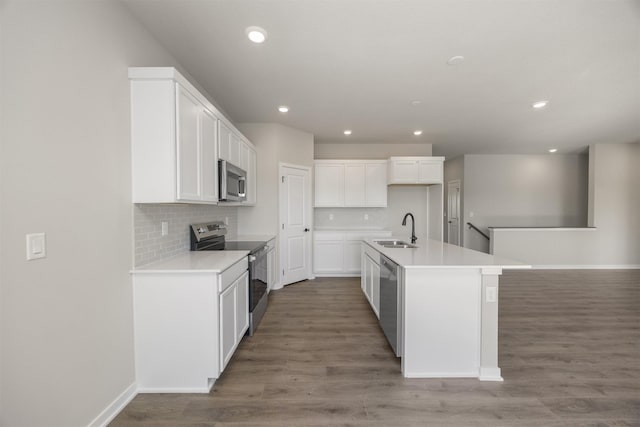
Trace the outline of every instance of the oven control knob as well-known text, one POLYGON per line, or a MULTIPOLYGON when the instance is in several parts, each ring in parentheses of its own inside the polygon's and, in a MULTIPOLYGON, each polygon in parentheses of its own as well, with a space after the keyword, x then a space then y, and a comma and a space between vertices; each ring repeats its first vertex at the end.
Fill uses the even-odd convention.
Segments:
POLYGON ((200 234, 205 232, 205 229, 201 227, 197 229, 198 233, 200 233, 200 234))
POLYGON ((248 260, 250 261, 248 262, 253 262, 257 259, 255 258, 257 257, 250 255, 248 260))

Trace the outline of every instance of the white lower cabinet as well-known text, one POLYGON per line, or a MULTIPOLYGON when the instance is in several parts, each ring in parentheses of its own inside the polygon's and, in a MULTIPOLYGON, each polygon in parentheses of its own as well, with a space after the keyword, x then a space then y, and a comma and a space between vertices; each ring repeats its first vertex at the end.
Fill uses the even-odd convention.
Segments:
POLYGON ((267 258, 267 291, 270 292, 278 283, 279 274, 278 273, 278 264, 279 262, 277 254, 276 243, 275 237, 267 242, 268 249, 267 258))
POLYGON ((341 272, 344 270, 344 245, 342 233, 332 233, 320 234, 316 232, 314 243, 314 252, 313 256, 314 262, 314 272, 317 274, 341 272))
POLYGON ((343 276, 357 276, 361 274, 362 267, 361 248, 361 241, 368 239, 386 238, 391 237, 391 231, 315 231, 314 236, 314 253, 313 257, 314 261, 313 269, 315 275, 320 276, 338 277, 343 276))
POLYGON ((194 271, 178 271, 174 269, 146 271, 140 269, 133 272, 134 332, 136 381, 139 392, 194 393, 208 393, 228 363, 248 327, 248 263, 245 257, 221 273, 194 271))
POLYGON ((248 327, 249 322, 248 293, 248 273, 246 272, 220 293, 219 301, 220 307, 220 350, 221 370, 222 372, 227 365, 248 327))
POLYGON ((375 314, 379 319, 380 299, 380 272, 379 255, 376 251, 371 250, 365 245, 361 245, 362 268, 361 283, 361 287, 371 306, 375 314))

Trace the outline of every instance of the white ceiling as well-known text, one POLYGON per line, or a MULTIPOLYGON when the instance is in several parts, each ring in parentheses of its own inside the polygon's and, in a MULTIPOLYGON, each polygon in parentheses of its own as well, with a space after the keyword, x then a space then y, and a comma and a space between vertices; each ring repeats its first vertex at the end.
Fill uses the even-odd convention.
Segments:
POLYGON ((451 0, 441 1, 419 0, 122 0, 134 14, 230 116, 234 122, 276 122, 315 134, 315 142, 432 142, 434 154, 450 157, 475 153, 545 153, 548 148, 557 147, 561 153, 580 152, 590 143, 640 141, 640 1, 619 0, 451 0), (245 37, 245 28, 254 24, 268 30, 268 40, 262 45, 253 44, 245 37), (448 58, 462 54, 466 60, 459 66, 447 66, 448 58), (550 101, 545 109, 533 110, 531 103, 544 98, 550 101), (292 109, 285 116, 276 110, 283 103, 292 109), (412 135, 415 128, 425 131, 419 138, 412 135), (352 128, 353 134, 347 138, 341 132, 352 128), (411 100, 423 101, 417 108, 410 104, 411 100))

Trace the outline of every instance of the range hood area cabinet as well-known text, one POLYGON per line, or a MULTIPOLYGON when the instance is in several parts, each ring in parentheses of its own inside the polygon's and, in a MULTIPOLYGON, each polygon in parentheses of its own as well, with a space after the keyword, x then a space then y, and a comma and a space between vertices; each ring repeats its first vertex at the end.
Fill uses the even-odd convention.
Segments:
POLYGON ((220 202, 226 205, 256 205, 256 196, 257 180, 256 173, 257 155, 254 147, 240 132, 219 120, 219 134, 218 155, 219 159, 225 160, 232 164, 237 166, 247 172, 247 179, 246 200, 242 202, 220 202))
POLYGON ((444 157, 390 157, 388 161, 388 167, 387 182, 389 185, 398 184, 407 184, 422 185, 439 184, 443 184, 443 169, 444 157))
POLYGON ((387 160, 314 160, 314 207, 387 207, 387 160))
POLYGON ((218 173, 217 162, 219 157, 236 154, 233 162, 247 171, 247 201, 238 205, 255 204, 256 196, 256 162, 255 149, 241 133, 183 76, 174 67, 131 67, 129 71, 131 94, 132 199, 133 203, 185 203, 218 204, 218 173), (222 133, 226 138, 220 147, 222 133))

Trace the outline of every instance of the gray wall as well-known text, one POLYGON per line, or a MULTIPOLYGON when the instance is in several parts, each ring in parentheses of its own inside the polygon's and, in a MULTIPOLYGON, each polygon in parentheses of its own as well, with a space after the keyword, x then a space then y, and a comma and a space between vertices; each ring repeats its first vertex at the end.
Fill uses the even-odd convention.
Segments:
MULTIPOLYGON (((557 226, 574 227, 585 227, 587 222, 588 166, 588 157, 584 155, 464 155, 464 224, 470 222, 488 233, 487 226, 504 226, 523 227, 538 226, 553 227, 557 226)), ((474 231, 464 226, 464 247, 489 252, 489 242, 474 231)))
POLYGON ((596 229, 552 230, 502 230, 494 232, 493 245, 493 253, 500 256, 516 259, 540 267, 574 268, 578 266, 624 268, 635 267, 640 269, 640 192, 638 188, 640 181, 638 164, 640 164, 640 143, 633 144, 599 144, 590 147, 590 162, 591 166, 589 176, 591 192, 590 204, 593 208, 590 218, 596 229))
POLYGON ((0 424, 10 426, 80 426, 88 424, 135 381, 131 289, 133 207, 131 200, 129 84, 127 66, 177 65, 174 59, 150 36, 118 1, 4 1, 1 8, 2 70, 0 103, 2 108, 0 171, 1 175, 0 260, 0 339, 2 343, 0 367, 0 424), (25 233, 47 232, 47 258, 25 262, 25 233))
POLYGON ((432 144, 426 143, 376 143, 362 144, 337 142, 335 143, 316 143, 314 147, 314 159, 387 159, 393 156, 432 156, 432 144))
POLYGON ((257 168, 257 205, 253 207, 243 207, 238 209, 238 234, 278 234, 279 209, 278 186, 279 178, 279 162, 311 167, 312 172, 314 147, 312 134, 277 124, 247 123, 240 123, 238 128, 256 147, 258 161, 257 168))

